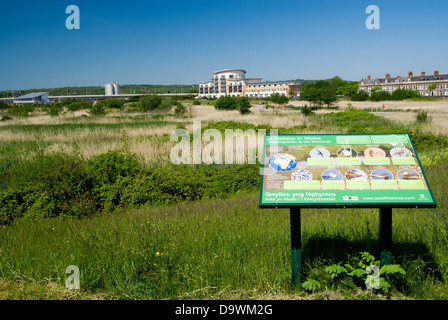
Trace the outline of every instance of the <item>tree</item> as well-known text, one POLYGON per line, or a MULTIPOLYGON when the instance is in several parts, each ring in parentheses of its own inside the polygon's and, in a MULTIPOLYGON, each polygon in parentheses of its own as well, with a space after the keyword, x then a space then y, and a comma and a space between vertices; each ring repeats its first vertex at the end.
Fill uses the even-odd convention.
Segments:
POLYGON ((391 95, 391 100, 395 100, 395 101, 413 98, 421 96, 417 91, 410 90, 404 89, 397 89, 393 91, 391 95))
POLYGON ((376 101, 374 102, 382 101, 391 100, 391 94, 387 91, 374 91, 376 92, 372 92, 369 99, 371 101, 376 101))
POLYGON ((358 92, 358 82, 354 81, 350 82, 346 82, 336 90, 337 95, 348 97, 350 97, 358 92))
POLYGON ((234 98, 230 96, 223 96, 225 97, 221 97, 217 100, 216 101, 214 105, 215 109, 220 110, 234 110, 238 109, 238 104, 235 98, 234 98))
POLYGON ((429 85, 427 89, 427 91, 431 91, 437 89, 438 83, 434 83, 430 85, 429 85))
POLYGON ((278 93, 274 93, 270 98, 269 100, 275 103, 281 104, 285 104, 289 102, 289 99, 285 96, 278 93))
POLYGON ((321 80, 311 84, 304 84, 302 89, 301 96, 301 100, 309 101, 311 105, 319 105, 326 104, 328 108, 335 102, 337 101, 336 91, 334 87, 330 83, 329 81, 321 80))
POLYGON ((366 91, 360 90, 352 94, 350 100, 353 101, 367 101, 369 99, 369 95, 366 91))

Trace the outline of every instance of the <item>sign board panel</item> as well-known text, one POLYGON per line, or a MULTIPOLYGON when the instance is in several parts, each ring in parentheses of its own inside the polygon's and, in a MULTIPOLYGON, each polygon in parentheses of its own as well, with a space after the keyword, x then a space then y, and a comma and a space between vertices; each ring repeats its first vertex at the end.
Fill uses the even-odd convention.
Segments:
POLYGON ((370 207, 374 208, 383 207, 435 207, 436 203, 412 142, 408 134, 300 134, 266 135, 264 143, 264 160, 261 174, 260 207, 276 207, 280 208, 303 207, 370 207))

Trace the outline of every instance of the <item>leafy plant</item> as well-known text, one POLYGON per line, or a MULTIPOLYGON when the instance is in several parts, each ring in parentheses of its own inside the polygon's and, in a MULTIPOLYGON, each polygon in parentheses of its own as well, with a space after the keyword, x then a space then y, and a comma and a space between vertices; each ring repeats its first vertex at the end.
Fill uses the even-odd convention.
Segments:
POLYGON ((365 288, 370 290, 377 289, 387 293, 390 291, 394 282, 398 277, 406 274, 405 270, 398 265, 387 265, 380 267, 380 262, 375 260, 374 256, 367 252, 359 252, 360 257, 354 257, 347 263, 343 265, 339 264, 333 264, 323 268, 329 277, 320 277, 320 280, 312 278, 304 282, 302 286, 305 290, 316 290, 321 288, 330 286, 351 289, 356 288, 361 289, 365 288))
POLYGON ((423 109, 419 109, 421 110, 418 110, 415 118, 415 122, 418 124, 426 124, 431 122, 432 121, 432 117, 427 113, 429 112, 423 109))
POLYGON ((242 115, 250 113, 251 103, 250 105, 250 100, 246 97, 239 97, 237 101, 238 109, 240 113, 242 115))
POLYGON ((312 115, 314 113, 312 109, 312 108, 307 105, 303 105, 305 106, 302 106, 300 110, 303 115, 307 117, 312 115))

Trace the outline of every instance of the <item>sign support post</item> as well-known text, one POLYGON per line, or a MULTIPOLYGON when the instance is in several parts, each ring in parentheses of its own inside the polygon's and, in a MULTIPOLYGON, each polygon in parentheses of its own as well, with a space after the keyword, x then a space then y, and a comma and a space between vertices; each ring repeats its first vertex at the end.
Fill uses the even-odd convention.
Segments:
POLYGON ((381 266, 391 264, 392 239, 392 208, 380 208, 380 217, 379 221, 380 233, 379 237, 380 247, 380 262, 381 266))
POLYGON ((300 208, 290 208, 290 216, 291 250, 291 256, 292 278, 292 282, 294 286, 298 286, 301 282, 302 274, 301 251, 301 217, 300 208))

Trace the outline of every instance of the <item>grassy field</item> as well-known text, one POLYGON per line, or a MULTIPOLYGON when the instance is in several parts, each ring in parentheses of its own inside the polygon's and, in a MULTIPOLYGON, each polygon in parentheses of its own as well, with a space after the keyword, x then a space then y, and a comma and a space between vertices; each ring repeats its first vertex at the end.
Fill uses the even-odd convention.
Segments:
MULTIPOLYGON (((136 155, 144 168, 151 168, 168 157, 174 142, 168 138, 174 128, 187 128, 191 133, 193 120, 200 120, 203 126, 217 126, 218 119, 234 126, 238 123, 261 128, 276 128, 282 133, 335 133, 353 130, 371 132, 375 130, 413 130, 416 145, 438 205, 436 209, 393 209, 393 263, 398 264, 406 271, 405 275, 391 278, 392 290, 388 292, 367 290, 352 279, 333 281, 325 270, 327 266, 347 263, 353 265, 359 262, 360 252, 368 252, 378 258, 378 209, 302 209, 303 280, 319 280, 325 285, 312 291, 291 286, 289 223, 289 210, 258 209, 258 187, 249 186, 221 197, 190 201, 101 211, 87 218, 62 217, 47 219, 24 218, 0 227, 0 299, 448 299, 448 229, 447 206, 448 185, 442 172, 447 172, 446 122, 441 121, 438 125, 415 123, 415 113, 407 112, 407 121, 384 116, 361 118, 353 116, 348 123, 340 122, 337 117, 324 116, 329 110, 320 111, 310 117, 286 110, 267 111, 254 108, 251 114, 244 116, 235 111, 215 111, 212 106, 200 105, 193 108, 192 113, 182 116, 171 115, 110 113, 105 117, 84 117, 81 112, 59 117, 37 115, 0 124, 0 174, 6 177, 15 172, 16 168, 40 151, 47 155, 57 150, 86 160, 111 150, 123 150, 136 155), (80 270, 80 290, 65 289, 66 267, 75 264, 80 270)), ((367 104, 354 106, 360 109, 373 107, 367 104)), ((345 105, 331 111, 344 111, 345 105)), ((408 102, 412 110, 414 102, 408 102)))

